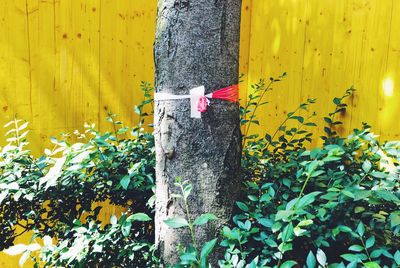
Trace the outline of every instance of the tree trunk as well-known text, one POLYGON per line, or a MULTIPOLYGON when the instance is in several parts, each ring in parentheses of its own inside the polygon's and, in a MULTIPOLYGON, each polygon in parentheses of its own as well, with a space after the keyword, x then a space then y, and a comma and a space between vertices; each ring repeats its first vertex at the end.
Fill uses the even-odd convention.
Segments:
MULTIPOLYGON (((190 99, 157 101, 155 107, 156 173, 156 242, 165 263, 174 263, 179 259, 176 250, 178 244, 187 245, 191 240, 186 232, 180 229, 174 230, 164 224, 165 219, 184 215, 180 201, 170 196, 178 190, 173 184, 177 176, 190 181, 193 186, 190 202, 193 218, 203 213, 213 213, 218 217, 218 221, 196 230, 197 241, 201 244, 216 237, 221 226, 230 220, 235 199, 241 186, 239 174, 241 150, 241 139, 238 103, 212 99, 209 107, 200 119, 190 118, 190 99)), ((191 88, 204 85, 207 93, 238 83, 238 70, 241 0, 159 0, 158 7, 156 40, 155 42, 156 92, 164 92, 178 95, 188 94, 191 88)))

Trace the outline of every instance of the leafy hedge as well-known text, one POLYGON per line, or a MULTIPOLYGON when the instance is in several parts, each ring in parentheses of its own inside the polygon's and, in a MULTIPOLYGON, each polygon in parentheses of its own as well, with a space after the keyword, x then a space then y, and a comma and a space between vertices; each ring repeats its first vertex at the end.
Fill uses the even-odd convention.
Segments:
MULTIPOLYGON (((256 109, 265 104, 265 96, 285 75, 255 84, 247 104, 241 108, 244 134, 243 144, 242 171, 247 191, 244 199, 237 202, 238 212, 234 215, 231 225, 223 227, 220 237, 202 245, 197 245, 193 239, 180 247, 180 262, 174 267, 208 267, 207 256, 217 248, 225 253, 218 262, 221 267, 400 267, 400 261, 400 197, 399 182, 400 142, 393 141, 381 143, 366 123, 347 137, 341 137, 337 131, 341 123, 337 116, 346 112, 346 99, 353 94, 354 89, 348 89, 343 97, 333 99, 334 111, 324 118, 326 124, 321 146, 309 150, 316 114, 309 111, 316 100, 309 99, 286 117, 274 134, 250 135, 252 125, 259 123, 256 117, 256 109)), ((151 103, 151 86, 143 83, 145 101, 135 109, 141 118, 137 127, 127 128, 110 113, 108 120, 113 126, 114 132, 98 133, 93 125, 86 125, 84 133, 74 133, 79 142, 72 142, 66 137, 51 140, 55 147, 40 158, 33 157, 27 149, 27 123, 15 120, 8 125, 7 144, 0 153, 0 248, 11 254, 22 254, 21 264, 28 258, 33 258, 38 267, 157 267, 161 265, 154 247, 153 219, 154 157, 154 143, 152 134, 144 131, 144 106, 151 103), (108 224, 102 225, 98 217, 101 209, 96 203, 108 200, 112 204, 125 207, 127 211, 118 218, 113 216, 108 224), (14 238, 27 231, 35 232, 30 245, 14 245, 14 238)), ((211 212, 193 220, 190 214, 182 215, 178 223, 171 219, 165 223, 172 228, 190 228, 192 233, 196 232, 196 226, 215 219, 211 212)), ((191 189, 189 181, 177 180, 177 197, 186 202, 191 189)))
POLYGON ((289 113, 284 122, 272 137, 267 134, 262 139, 255 136, 247 143, 243 155, 243 168, 247 189, 247 199, 236 203, 242 212, 233 217, 234 227, 224 227, 222 233, 225 238, 221 244, 228 249, 224 260, 219 263, 223 267, 242 266, 238 264, 249 262, 255 258, 257 265, 291 267, 297 264, 307 265, 307 267, 326 266, 331 263, 330 267, 355 267, 359 266, 372 267, 398 267, 400 263, 400 235, 400 203, 399 178, 400 142, 393 141, 380 144, 368 125, 364 124, 361 129, 356 129, 346 138, 340 137, 335 129, 342 123, 334 118, 339 114, 345 112, 347 106, 343 101, 353 93, 354 89, 350 88, 343 97, 333 99, 335 110, 324 118, 327 124, 325 128, 326 135, 322 137, 323 146, 309 150, 303 145, 311 140, 312 128, 316 125, 310 121, 314 116, 312 112, 308 118, 300 116, 300 111, 307 110, 314 100, 309 100, 301 105, 294 113, 289 113), (297 126, 289 128, 284 124, 289 121, 297 121, 297 126))
MULTIPOLYGON (((113 127, 114 132, 100 133, 91 125, 86 124, 84 133, 75 132, 74 135, 78 142, 70 143, 68 135, 59 139, 52 138, 53 148, 46 150, 44 157, 34 158, 27 149, 27 123, 21 124, 21 120, 14 120, 5 126, 10 129, 7 133, 7 144, 0 153, 0 215, 0 250, 10 247, 16 238, 27 231, 34 231, 34 237, 52 237, 58 240, 58 246, 44 248, 44 266, 70 265, 78 267, 97 264, 101 267, 113 263, 126 267, 135 257, 135 263, 141 267, 148 262, 148 254, 144 254, 144 248, 151 248, 154 241, 153 220, 133 224, 122 216, 115 224, 115 218, 111 218, 111 224, 101 227, 99 216, 102 207, 97 203, 107 201, 112 204, 124 207, 129 215, 137 211, 144 212, 153 218, 152 202, 155 171, 155 161, 154 140, 152 134, 145 132, 143 128, 145 114, 143 110, 143 105, 151 103, 150 95, 152 88, 147 84, 142 84, 145 98, 144 102, 136 109, 140 116, 139 124, 131 129, 126 127, 116 119, 115 115, 109 114, 107 119, 113 127), (86 250, 76 250, 75 245, 85 246, 86 250), (140 248, 136 247, 139 241, 145 241, 140 248), (49 257, 49 251, 55 256, 49 257), (130 139, 122 138, 131 135, 130 139), (81 241, 86 236, 87 240, 81 241), (57 261, 52 260, 57 257, 57 261)), ((25 252, 25 247, 20 247, 13 254, 25 252)), ((29 249, 23 257, 24 260, 29 257, 29 249)))

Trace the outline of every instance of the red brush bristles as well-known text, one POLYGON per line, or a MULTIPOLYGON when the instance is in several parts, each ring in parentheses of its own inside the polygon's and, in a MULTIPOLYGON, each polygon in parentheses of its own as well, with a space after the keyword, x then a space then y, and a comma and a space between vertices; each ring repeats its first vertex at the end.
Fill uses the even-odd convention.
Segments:
POLYGON ((218 99, 225 100, 233 102, 238 102, 239 100, 239 94, 238 89, 239 91, 238 85, 233 85, 228 87, 220 89, 212 93, 212 98, 214 99, 218 99))

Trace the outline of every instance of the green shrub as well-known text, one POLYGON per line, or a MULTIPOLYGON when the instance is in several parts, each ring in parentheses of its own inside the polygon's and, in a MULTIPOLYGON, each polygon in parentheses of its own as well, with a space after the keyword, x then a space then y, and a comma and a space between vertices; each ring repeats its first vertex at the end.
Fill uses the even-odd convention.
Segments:
MULTIPOLYGON (((114 131, 103 133, 96 131, 93 125, 86 124, 84 133, 75 132, 74 136, 79 142, 71 143, 68 136, 64 136, 59 140, 52 137, 53 149, 45 151, 45 156, 34 158, 27 149, 27 123, 21 124, 21 120, 14 120, 5 126, 10 129, 7 133, 7 144, 0 153, 0 243, 0 250, 8 248, 14 243, 15 238, 28 231, 34 231, 34 237, 51 237, 58 240, 58 247, 44 248, 44 265, 72 265, 78 267, 98 263, 107 267, 135 262, 140 268, 150 258, 142 254, 134 254, 138 243, 142 241, 146 247, 140 248, 140 252, 154 244, 154 220, 143 222, 138 227, 135 221, 131 235, 126 235, 131 224, 123 218, 140 211, 154 218, 152 206, 155 170, 155 156, 153 135, 144 131, 144 105, 151 103, 150 97, 152 89, 148 84, 142 84, 145 97, 144 102, 136 108, 139 118, 139 124, 131 129, 126 127, 116 119, 115 115, 109 114, 107 120, 112 124, 114 131), (129 215, 120 217, 118 223, 100 227, 99 214, 102 208, 95 203, 105 202, 124 207, 129 215), (82 245, 84 236, 88 238, 84 241, 87 248, 79 252, 67 250, 69 247, 74 248, 77 243, 82 245), (103 245, 103 257, 99 258, 99 244, 103 245), (80 220, 87 222, 81 226, 80 220), (53 256, 48 255, 53 252, 53 256)), ((22 247, 13 247, 8 252, 16 255, 22 247)), ((23 258, 29 257, 29 251, 23 258)))
MULTIPOLYGON (((129 216, 123 214, 118 220, 116 216, 111 216, 110 223, 103 228, 93 220, 83 225, 79 220, 75 221, 74 226, 65 233, 64 236, 56 246, 51 243, 45 243, 40 255, 40 261, 45 263, 44 267, 108 267, 112 266, 125 267, 151 267, 157 260, 153 258, 154 245, 149 238, 142 235, 148 233, 148 226, 146 222, 153 221, 150 217, 143 213, 136 213, 129 216)), ((51 242, 51 239, 46 240, 51 242)))
MULTIPOLYGON (((343 97, 334 99, 335 110, 324 118, 327 123, 325 129, 326 135, 322 137, 323 146, 307 150, 306 143, 311 141, 314 113, 306 118, 300 116, 300 111, 307 110, 314 100, 301 104, 297 110, 289 114, 282 124, 272 136, 268 134, 261 138, 257 134, 247 138, 243 153, 242 166, 246 182, 247 198, 236 203, 241 212, 233 216, 233 226, 223 228, 222 232, 224 239, 221 244, 226 248, 225 259, 220 261, 220 267, 286 267, 301 265, 309 267, 327 267, 329 261, 329 267, 356 267, 362 265, 366 267, 398 267, 400 263, 400 253, 397 249, 400 245, 400 200, 399 181, 400 142, 388 142, 381 144, 365 123, 361 130, 355 129, 349 137, 341 138, 335 129, 342 123, 334 118, 338 113, 344 113, 346 109, 345 99, 355 91, 351 87, 343 97), (289 128, 285 124, 291 121, 296 121, 298 126, 289 128)), ((255 103, 251 109, 256 109, 263 93, 270 88, 261 83, 256 87, 255 96, 250 96, 250 100, 255 103)), ((253 116, 249 120, 242 123, 259 123, 253 116)), ((254 115, 247 107, 243 109, 243 114, 254 115)), ((272 78, 271 83, 279 81, 272 78)))
MULTIPOLYGON (((241 110, 244 133, 242 165, 242 172, 247 193, 237 204, 237 211, 230 226, 225 226, 221 231, 221 237, 197 248, 195 239, 180 247, 180 262, 173 267, 207 267, 207 256, 213 247, 225 252, 218 264, 223 267, 400 267, 400 261, 400 197, 399 182, 400 142, 393 141, 381 143, 366 123, 347 137, 341 137, 337 130, 342 122, 335 117, 346 112, 346 100, 355 89, 348 89, 343 97, 333 99, 334 111, 324 118, 326 125, 321 147, 310 148, 316 114, 309 111, 316 100, 309 99, 286 117, 275 132, 262 136, 251 134, 251 125, 260 123, 255 116, 257 108, 266 104, 264 98, 277 82, 284 78, 285 74, 276 79, 272 78, 267 85, 263 80, 254 86, 248 102, 241 110)), ((67 138, 52 141, 55 147, 40 158, 34 158, 26 148, 26 125, 15 119, 9 126, 8 143, 0 153, 0 247, 13 255, 22 253, 21 263, 31 256, 39 267, 160 267, 154 245, 153 211, 154 169, 155 161, 153 135, 143 130, 145 105, 151 104, 151 89, 148 84, 142 84, 146 100, 136 110, 140 117, 139 125, 130 130, 110 114, 108 119, 114 127, 113 133, 100 133, 88 124, 84 133, 74 133, 80 142, 70 143, 67 138), (128 211, 119 218, 113 216, 109 224, 101 226, 98 216, 101 208, 94 203, 108 200, 113 204, 125 207, 128 211), (32 244, 13 246, 17 230, 34 231, 32 244), (35 242, 37 237, 43 238, 43 246, 35 242), (40 249, 39 258, 31 252, 40 249), (51 238, 58 239, 55 245, 51 238)), ((178 227, 187 227, 193 233, 196 220, 189 213, 178 221, 178 227)), ((176 181, 182 192, 174 197, 181 198, 190 193, 190 184, 184 181, 176 181)), ((206 221, 215 219, 211 211, 203 217, 206 221)), ((166 223, 177 228, 174 218, 166 223)))

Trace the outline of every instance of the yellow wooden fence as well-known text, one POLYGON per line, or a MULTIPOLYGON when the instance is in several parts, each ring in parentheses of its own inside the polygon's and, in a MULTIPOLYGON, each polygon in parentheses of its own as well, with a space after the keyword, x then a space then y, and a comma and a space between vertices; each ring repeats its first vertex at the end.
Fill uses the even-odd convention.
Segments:
MULTIPOLYGON (((141 101, 140 81, 153 81, 152 47, 155 30, 156 0, 0 0, 0 126, 16 116, 31 122, 31 132, 29 138, 33 152, 39 155, 48 145, 49 138, 63 132, 71 132, 76 129, 82 129, 84 122, 94 122, 102 131, 108 127, 105 121, 106 109, 118 114, 126 124, 133 125, 136 119, 133 110, 134 105, 141 101)), ((279 75, 286 70, 289 76, 266 97, 271 103, 259 110, 261 125, 253 129, 262 132, 274 130, 289 112, 308 98, 318 98, 314 109, 320 117, 332 110, 332 97, 341 95, 352 84, 357 90, 355 96, 349 100, 349 111, 343 118, 345 123, 343 133, 347 133, 365 121, 371 123, 374 131, 385 139, 399 139, 400 81, 400 1, 394 0, 243 0, 240 70, 245 74, 241 89, 241 96, 244 100, 251 90, 247 86, 261 79, 279 75)), ((0 253, 0 267, 18 267, 16 260, 0 253)), ((314 133, 320 136, 322 127, 318 127, 314 133)), ((4 135, 4 130, 0 128, 0 135, 4 135)), ((27 243, 27 237, 20 239, 27 243)))

